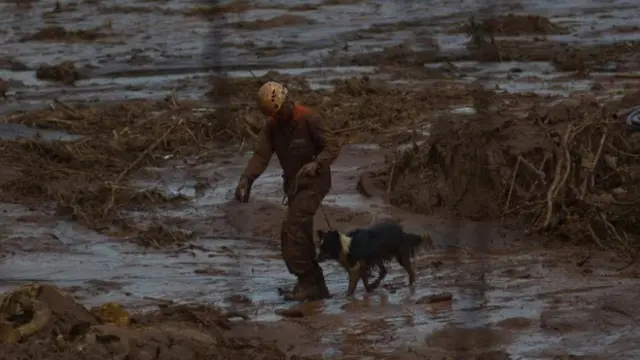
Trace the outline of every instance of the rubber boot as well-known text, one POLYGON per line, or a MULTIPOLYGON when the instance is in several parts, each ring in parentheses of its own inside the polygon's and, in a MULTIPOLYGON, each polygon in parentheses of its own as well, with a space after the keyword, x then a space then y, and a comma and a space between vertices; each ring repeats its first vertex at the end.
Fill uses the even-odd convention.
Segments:
POLYGON ((322 299, 326 299, 331 297, 331 296, 325 281, 322 269, 319 269, 319 271, 317 275, 317 281, 316 283, 319 288, 320 294, 322 299))
POLYGON ((288 294, 290 294, 289 295, 298 291, 299 287, 299 280, 297 280, 293 288, 280 288, 280 295, 285 296, 288 294), (285 290, 286 289, 288 290, 285 290))
POLYGON ((322 272, 320 271, 304 279, 299 279, 298 286, 290 293, 284 294, 284 299, 288 301, 310 301, 330 298, 330 294, 326 285, 322 272))

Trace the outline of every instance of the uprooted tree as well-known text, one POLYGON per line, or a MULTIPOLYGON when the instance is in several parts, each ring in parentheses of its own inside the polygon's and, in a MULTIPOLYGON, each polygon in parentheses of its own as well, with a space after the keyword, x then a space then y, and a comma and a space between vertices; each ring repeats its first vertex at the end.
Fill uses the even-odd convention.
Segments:
POLYGON ((434 125, 429 143, 399 154, 391 166, 396 174, 392 177, 389 195, 392 202, 423 212, 430 212, 438 207, 452 210, 463 216, 478 220, 509 219, 527 227, 529 232, 541 232, 574 242, 590 239, 601 248, 614 249, 630 261, 636 258, 638 245, 637 234, 640 198, 640 134, 633 134, 613 110, 620 108, 621 104, 602 106, 593 101, 565 99, 542 108, 532 109, 526 117, 492 115, 488 116, 479 115, 462 122, 443 119, 434 125))

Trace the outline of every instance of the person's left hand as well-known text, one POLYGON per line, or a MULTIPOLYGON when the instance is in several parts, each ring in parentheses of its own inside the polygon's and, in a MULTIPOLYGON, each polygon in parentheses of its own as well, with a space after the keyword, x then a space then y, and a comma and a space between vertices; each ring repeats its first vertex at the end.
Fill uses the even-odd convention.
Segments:
POLYGON ((318 164, 314 161, 313 161, 306 164, 300 169, 299 174, 299 175, 308 176, 312 176, 316 175, 318 168, 318 164))

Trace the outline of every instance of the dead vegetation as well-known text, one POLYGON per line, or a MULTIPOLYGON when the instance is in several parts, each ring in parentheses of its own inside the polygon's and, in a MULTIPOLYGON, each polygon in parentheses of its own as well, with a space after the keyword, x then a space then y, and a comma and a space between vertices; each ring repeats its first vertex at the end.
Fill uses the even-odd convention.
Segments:
MULTIPOLYGON (((169 206, 174 202, 155 190, 143 190, 128 183, 143 167, 165 163, 167 158, 182 159, 189 156, 220 152, 235 143, 234 150, 250 147, 261 128, 264 119, 254 106, 255 89, 268 80, 283 81, 290 89, 293 97, 317 109, 344 142, 388 139, 392 142, 414 136, 405 129, 410 120, 416 129, 423 125, 425 114, 432 110, 467 101, 465 87, 445 86, 416 90, 400 90, 364 77, 336 82, 334 91, 312 90, 305 79, 270 73, 262 77, 243 79, 213 78, 209 95, 217 109, 200 109, 201 104, 178 101, 171 97, 162 102, 137 100, 95 107, 75 106, 58 101, 49 109, 11 114, 4 118, 3 122, 16 123, 39 129, 53 129, 79 135, 80 139, 69 141, 50 141, 45 138, 0 142, 3 155, 0 160, 5 171, 0 183, 2 200, 41 206, 54 202, 59 214, 68 215, 91 228, 105 232, 114 231, 114 227, 131 227, 125 218, 128 212, 162 204, 169 206)), ((180 244, 189 238, 171 229, 163 229, 163 236, 152 232, 141 233, 136 242, 148 246, 161 246, 165 244, 180 244)))
POLYGON ((248 30, 256 30, 283 27, 288 27, 300 25, 307 25, 314 24, 315 20, 298 15, 288 14, 284 14, 263 20, 261 19, 250 21, 242 21, 230 23, 229 26, 237 29, 248 30))
POLYGON ((463 29, 470 37, 467 47, 471 59, 483 62, 516 61, 547 61, 554 65, 559 71, 573 71, 577 77, 585 77, 591 70, 599 68, 606 68, 609 62, 623 62, 637 64, 637 54, 640 43, 636 41, 574 46, 564 43, 550 41, 543 37, 534 37, 530 39, 497 39, 498 36, 532 34, 561 34, 566 33, 566 29, 554 25, 543 18, 532 16, 521 17, 511 15, 502 18, 485 20, 479 23, 472 17, 463 29))
POLYGON ((542 232, 562 240, 575 243, 591 242, 603 249, 614 250, 629 261, 636 259, 638 246, 637 231, 638 205, 640 197, 640 169, 637 164, 640 153, 638 134, 632 133, 625 123, 612 114, 625 105, 625 101, 608 104, 604 107, 590 99, 566 99, 532 108, 526 117, 494 113, 489 116, 480 112, 477 117, 462 121, 443 118, 434 125, 429 143, 400 154, 387 171, 395 173, 392 180, 386 174, 392 202, 422 212, 429 212, 444 208, 475 220, 515 219, 530 232, 542 232))
POLYGON ((552 61, 554 52, 558 51, 558 45, 547 41, 517 40, 506 39, 496 40, 497 34, 495 28, 476 22, 475 18, 471 17, 465 29, 470 39, 466 46, 469 51, 472 59, 485 62, 516 61, 552 61))
POLYGON ((361 0, 324 0, 322 3, 323 5, 328 6, 341 5, 358 4, 364 2, 361 0))
POLYGON ((0 359, 32 358, 45 359, 127 359, 136 360, 149 359, 152 353, 154 359, 228 359, 251 358, 262 360, 285 359, 285 354, 274 344, 267 344, 245 338, 226 335, 233 326, 231 319, 249 320, 249 316, 236 312, 224 312, 214 307, 189 305, 167 305, 147 314, 131 315, 118 304, 109 303, 88 310, 63 291, 51 285, 28 284, 0 296, 0 343, 2 347, 0 359))
POLYGON ((570 29, 555 24, 545 17, 537 15, 523 15, 507 14, 509 15, 485 19, 476 24, 468 24, 452 31, 449 33, 468 33, 472 31, 481 31, 488 34, 493 34, 497 36, 511 36, 534 35, 547 35, 568 34, 570 29))
POLYGON ((106 38, 113 35, 103 32, 101 28, 95 28, 79 30, 68 30, 60 26, 53 26, 41 29, 32 34, 21 37, 19 41, 23 42, 34 41, 66 42, 70 43, 77 42, 90 42, 106 38))
POLYGON ((62 13, 75 11, 77 8, 77 3, 73 3, 73 2, 63 4, 58 1, 56 1, 53 10, 49 11, 43 13, 43 18, 50 18, 55 17, 60 14, 62 13))
POLYGON ((156 191, 142 191, 128 185, 127 180, 141 167, 161 163, 169 156, 187 156, 196 154, 204 148, 210 150, 215 141, 224 141, 240 137, 238 131, 221 111, 199 111, 194 104, 182 103, 170 98, 161 102, 136 100, 93 108, 87 107, 75 107, 58 101, 52 109, 8 115, 3 121, 22 124, 41 129, 56 129, 83 136, 78 140, 64 142, 41 139, 29 139, 18 141, 6 141, 1 143, 3 156, 0 160, 6 171, 0 186, 4 200, 15 202, 40 203, 54 201, 60 213, 70 215, 75 219, 95 229, 105 229, 116 223, 124 209, 139 209, 149 205, 168 201, 165 197, 156 191))
POLYGON ((637 64, 637 55, 640 48, 640 42, 636 41, 631 41, 622 43, 604 44, 595 46, 585 47, 567 46, 555 52, 551 63, 560 71, 571 71, 582 77, 586 76, 592 70, 599 67, 604 68, 608 62, 622 62, 626 60, 637 64), (633 57, 629 59, 624 58, 629 55, 633 57))
POLYGON ((43 80, 49 80, 63 83, 68 85, 72 85, 77 81, 87 77, 84 75, 76 68, 74 63, 70 61, 65 61, 57 65, 47 65, 47 64, 40 66, 36 72, 36 78, 43 80))
POLYGON ((99 6, 98 11, 102 14, 145 14, 152 13, 162 15, 175 15, 180 13, 176 10, 169 9, 156 6, 99 6))
POLYGON ((163 224, 153 224, 144 231, 137 234, 135 243, 145 247, 162 248, 185 245, 188 241, 192 239, 194 234, 180 229, 170 227, 163 224))
POLYGON ((207 19, 213 19, 223 17, 228 14, 236 14, 245 12, 250 10, 265 9, 274 9, 283 10, 283 9, 291 11, 307 11, 316 10, 322 5, 310 4, 293 4, 285 6, 253 3, 243 0, 237 0, 226 4, 204 5, 193 7, 188 9, 183 12, 184 15, 190 17, 199 17, 207 19))
POLYGON ((21 9, 28 10, 33 8, 34 4, 38 2, 38 0, 3 0, 2 3, 15 5, 16 8, 21 9))
POLYGON ((337 135, 346 142, 375 140, 379 141, 386 136, 395 136, 400 133, 411 137, 405 126, 412 123, 418 127, 426 125, 426 114, 433 110, 443 109, 454 104, 460 104, 469 100, 466 85, 436 84, 432 88, 406 89, 391 86, 383 82, 372 80, 366 76, 334 81, 334 90, 313 90, 310 85, 304 78, 283 76, 275 72, 270 72, 264 76, 231 81, 225 78, 212 78, 212 90, 206 94, 218 103, 224 103, 230 115, 245 121, 243 125, 248 133, 255 137, 263 123, 263 118, 255 108, 247 105, 253 102, 254 91, 265 81, 274 80, 284 83, 291 90, 292 98, 312 107, 322 115, 337 135))
POLYGON ((241 13, 256 8, 256 4, 252 4, 248 1, 241 0, 237 1, 233 1, 225 4, 207 5, 203 5, 194 7, 186 10, 184 13, 185 16, 194 16, 206 18, 213 18, 229 14, 241 13))

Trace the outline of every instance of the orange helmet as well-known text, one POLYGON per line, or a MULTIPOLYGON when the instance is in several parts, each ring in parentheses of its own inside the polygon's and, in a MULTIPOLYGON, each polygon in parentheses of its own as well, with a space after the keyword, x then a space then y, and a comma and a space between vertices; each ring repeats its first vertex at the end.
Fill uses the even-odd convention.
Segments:
POLYGON ((276 114, 287 98, 288 90, 280 83, 270 81, 263 84, 258 91, 257 96, 257 104, 262 113, 268 116, 272 116, 276 114))

